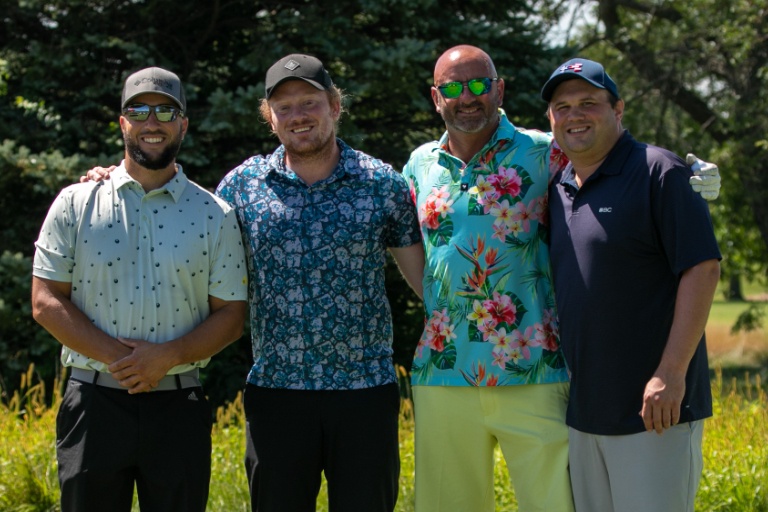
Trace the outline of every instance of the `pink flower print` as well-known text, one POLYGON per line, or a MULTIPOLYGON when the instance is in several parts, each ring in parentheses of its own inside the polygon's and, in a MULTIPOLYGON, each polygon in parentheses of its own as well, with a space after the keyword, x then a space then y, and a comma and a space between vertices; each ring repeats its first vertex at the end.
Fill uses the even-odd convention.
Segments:
POLYGON ((491 315, 495 323, 505 323, 508 325, 513 325, 516 320, 516 307, 512 301, 511 297, 494 292, 493 295, 493 299, 487 299, 483 302, 483 306, 491 315))
POLYGON ((507 352, 511 351, 512 347, 513 339, 513 333, 507 334, 506 329, 502 328, 497 331, 494 331, 489 337, 489 341, 495 345, 493 352, 500 351, 507 352))
POLYGON ((568 159, 557 143, 553 140, 550 150, 550 159, 549 163, 550 177, 550 181, 558 172, 566 167, 568 163, 568 159))
POLYGON ((416 189, 413 178, 412 180, 411 178, 409 185, 409 190, 411 199, 414 205, 417 204, 416 189))
POLYGON ((505 199, 499 203, 495 203, 490 209, 490 214, 496 217, 494 224, 499 223, 503 223, 507 225, 513 221, 513 212, 509 204, 508 200, 505 199))
POLYGON ((433 188, 431 193, 426 199, 419 212, 419 216, 422 223, 430 229, 437 229, 439 226, 439 218, 445 218, 448 214, 453 213, 452 205, 454 201, 450 199, 450 193, 447 184, 440 189, 433 188))
POLYGON ((511 217, 513 221, 521 223, 523 231, 527 233, 530 231, 530 220, 536 221, 538 217, 534 209, 535 201, 531 201, 527 206, 521 201, 514 205, 513 210, 511 213, 511 217))
POLYGON ((499 241, 504 242, 507 236, 511 233, 511 229, 504 223, 499 224, 494 222, 492 226, 493 232, 492 238, 498 239, 499 241))
POLYGON ((450 323, 450 319, 447 314, 447 308, 440 311, 433 311, 431 318, 429 320, 425 329, 424 344, 428 347, 439 352, 443 351, 446 344, 457 337, 454 331, 454 327, 450 323))
POLYGON ((502 196, 507 195, 512 197, 516 197, 521 193, 522 179, 514 168, 508 168, 498 167, 498 174, 489 177, 488 181, 492 183, 497 192, 502 196))
POLYGON ((558 349, 558 338, 555 332, 548 325, 536 324, 535 327, 536 331, 535 338, 538 343, 545 349, 553 352, 558 349))
POLYGON ((542 318, 542 324, 535 324, 536 334, 536 338, 540 343, 543 348, 549 351, 556 351, 559 347, 559 335, 557 323, 557 319, 554 313, 553 309, 545 309, 542 318))
POLYGON ((451 200, 446 201, 440 200, 435 202, 435 210, 443 219, 449 214, 455 212, 452 208, 453 201, 451 200))
POLYGON ((445 185, 439 189, 433 187, 430 197, 434 197, 436 200, 440 200, 444 201, 450 199, 450 193, 448 189, 448 185, 445 185))
POLYGON ((440 212, 437 211, 437 207, 434 199, 428 198, 422 205, 419 210, 419 217, 422 224, 430 229, 437 229, 439 226, 439 220, 440 212))
POLYGON ((488 341, 491 334, 493 334, 495 331, 496 322, 492 319, 488 321, 481 324, 478 324, 477 329, 482 335, 484 341, 488 341))
POLYGON ((482 176, 477 178, 476 186, 469 191, 477 195, 477 201, 483 208, 485 214, 488 214, 493 206, 497 204, 500 195, 493 185, 482 176))
POLYGON ((534 338, 534 326, 528 326, 523 334, 519 330, 515 330, 512 334, 513 338, 512 344, 514 348, 519 348, 525 360, 530 359, 530 347, 535 347, 540 346, 540 342, 534 338))
POLYGON ((497 366, 503 370, 508 360, 510 360, 510 356, 508 352, 504 350, 498 349, 498 347, 493 349, 492 354, 493 359, 492 364, 497 366))

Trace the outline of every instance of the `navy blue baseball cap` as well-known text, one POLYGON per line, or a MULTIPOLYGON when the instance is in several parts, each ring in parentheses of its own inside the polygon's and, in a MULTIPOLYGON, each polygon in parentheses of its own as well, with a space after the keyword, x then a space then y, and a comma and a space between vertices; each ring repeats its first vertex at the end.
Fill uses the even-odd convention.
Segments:
POLYGON ((541 91, 541 98, 546 101, 549 102, 557 86, 563 82, 578 78, 586 81, 597 88, 604 89, 613 94, 616 98, 620 98, 616 84, 613 80, 607 73, 601 64, 593 61, 581 58, 574 58, 564 63, 553 72, 548 80, 544 85, 541 91))

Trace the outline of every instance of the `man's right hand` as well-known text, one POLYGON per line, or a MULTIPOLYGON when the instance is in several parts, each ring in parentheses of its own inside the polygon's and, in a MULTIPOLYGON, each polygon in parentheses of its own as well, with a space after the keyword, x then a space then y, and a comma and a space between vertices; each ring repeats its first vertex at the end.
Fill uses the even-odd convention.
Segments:
POLYGON ((80 177, 80 182, 82 183, 90 181, 98 182, 104 180, 106 180, 110 178, 109 174, 117 167, 113 165, 107 168, 101 167, 95 167, 87 171, 86 175, 80 177))

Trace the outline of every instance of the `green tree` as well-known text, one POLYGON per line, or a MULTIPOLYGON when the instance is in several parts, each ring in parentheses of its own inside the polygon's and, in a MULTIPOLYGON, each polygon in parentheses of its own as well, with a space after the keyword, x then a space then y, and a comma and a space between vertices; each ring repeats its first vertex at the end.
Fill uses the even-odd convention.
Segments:
POLYGON ((604 62, 625 93, 627 108, 625 124, 637 137, 682 153, 693 152, 719 165, 724 183, 721 197, 711 205, 716 231, 723 255, 723 277, 731 283, 738 283, 742 279, 765 279, 768 263, 768 50, 768 8, 765 3, 746 0, 673 0, 664 2, 612 0, 580 0, 571 2, 575 19, 580 20, 577 37, 572 42, 571 54, 581 54, 604 62))

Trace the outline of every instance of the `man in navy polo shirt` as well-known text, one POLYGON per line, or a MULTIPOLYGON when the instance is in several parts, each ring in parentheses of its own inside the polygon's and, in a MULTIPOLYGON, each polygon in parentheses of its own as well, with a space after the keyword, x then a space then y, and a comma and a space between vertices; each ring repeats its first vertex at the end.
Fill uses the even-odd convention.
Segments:
POLYGON ((569 429, 569 460, 576 511, 692 511, 702 467, 701 444, 704 418, 712 415, 712 408, 704 330, 718 280, 720 255, 705 201, 689 186, 690 170, 684 161, 667 150, 636 141, 622 126, 624 106, 614 82, 600 63, 578 58, 566 62, 553 73, 542 89, 553 134, 571 163, 550 184, 551 258, 562 345, 572 376, 567 418, 569 429))

